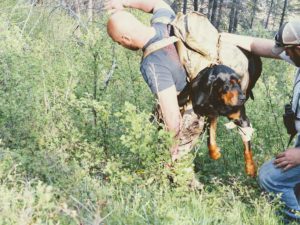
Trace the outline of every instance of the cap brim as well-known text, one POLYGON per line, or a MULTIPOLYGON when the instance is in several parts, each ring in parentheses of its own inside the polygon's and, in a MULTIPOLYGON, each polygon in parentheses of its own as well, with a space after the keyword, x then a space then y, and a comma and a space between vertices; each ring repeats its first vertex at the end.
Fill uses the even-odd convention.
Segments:
POLYGON ((280 47, 274 46, 272 49, 273 54, 278 55, 279 55, 285 50, 284 47, 280 47))

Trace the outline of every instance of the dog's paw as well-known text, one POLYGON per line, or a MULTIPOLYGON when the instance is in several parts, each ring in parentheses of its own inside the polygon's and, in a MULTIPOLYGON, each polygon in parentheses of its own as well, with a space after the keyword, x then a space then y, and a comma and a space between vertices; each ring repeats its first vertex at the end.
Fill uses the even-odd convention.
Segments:
POLYGON ((209 154, 212 159, 217 160, 221 157, 221 155, 220 148, 216 146, 209 146, 209 154))
POLYGON ((246 164, 245 166, 246 174, 252 177, 256 177, 256 166, 253 164, 246 164))

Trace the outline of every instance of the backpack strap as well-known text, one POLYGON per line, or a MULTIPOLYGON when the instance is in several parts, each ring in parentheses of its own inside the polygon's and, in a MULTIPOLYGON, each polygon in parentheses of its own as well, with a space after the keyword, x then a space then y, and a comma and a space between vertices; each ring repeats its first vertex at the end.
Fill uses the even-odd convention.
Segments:
POLYGON ((147 56, 155 51, 159 50, 160 49, 176 42, 180 39, 174 36, 170 36, 172 37, 165 38, 159 41, 153 43, 148 46, 145 50, 143 54, 143 58, 146 58, 147 56))

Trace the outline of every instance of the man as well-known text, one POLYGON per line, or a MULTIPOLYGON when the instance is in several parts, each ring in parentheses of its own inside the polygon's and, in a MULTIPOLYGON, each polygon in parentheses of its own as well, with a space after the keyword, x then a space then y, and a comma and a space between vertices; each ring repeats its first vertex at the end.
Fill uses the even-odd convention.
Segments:
MULTIPOLYGON (((178 137, 180 130, 182 120, 178 104, 177 95, 186 86, 186 72, 181 64, 174 44, 169 45, 150 54, 142 59, 140 69, 144 79, 153 93, 157 96, 159 105, 161 109, 164 122, 168 130, 174 133, 175 144, 170 148, 172 160, 175 161, 178 157, 178 137)), ((145 26, 131 14, 123 10, 126 7, 138 9, 148 13, 153 13, 151 21, 158 18, 162 18, 167 22, 171 22, 175 17, 173 10, 162 0, 155 0, 151 1, 143 0, 109 0, 106 4, 106 9, 113 12, 108 21, 107 26, 107 30, 110 37, 116 42, 126 48, 133 50, 141 49, 144 51, 150 44, 170 36, 170 31, 168 25, 161 23, 154 23, 150 26, 145 26)))
POLYGON ((299 202, 297 199, 296 188, 300 183, 300 21, 296 21, 292 22, 288 22, 281 26, 275 37, 275 47, 272 40, 249 37, 223 33, 222 36, 222 40, 230 42, 248 50, 255 54, 265 57, 282 59, 292 64, 298 68, 295 76, 295 80, 293 93, 292 106, 293 111, 296 115, 295 125, 297 132, 297 138, 295 143, 295 147, 287 149, 283 152, 277 155, 276 158, 264 163, 259 172, 259 180, 260 184, 266 191, 278 194, 281 194, 281 198, 286 206, 285 212, 288 217, 299 220, 300 218, 300 207, 299 202))

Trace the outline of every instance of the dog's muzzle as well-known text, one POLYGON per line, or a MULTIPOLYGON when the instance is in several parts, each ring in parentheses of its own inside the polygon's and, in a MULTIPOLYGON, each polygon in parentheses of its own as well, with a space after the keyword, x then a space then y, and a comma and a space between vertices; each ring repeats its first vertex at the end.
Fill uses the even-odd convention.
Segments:
POLYGON ((238 100, 238 105, 243 105, 246 101, 246 96, 244 94, 240 94, 242 95, 239 95, 238 100))

